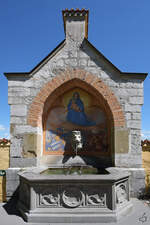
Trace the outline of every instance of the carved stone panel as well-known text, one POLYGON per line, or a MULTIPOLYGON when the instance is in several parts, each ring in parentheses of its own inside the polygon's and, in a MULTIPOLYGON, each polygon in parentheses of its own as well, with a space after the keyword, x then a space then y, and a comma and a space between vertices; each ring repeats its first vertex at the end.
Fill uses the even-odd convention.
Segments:
POLYGON ((42 206, 57 207, 61 206, 60 205, 60 194, 57 189, 57 188, 54 187, 48 188, 47 187, 45 188, 41 186, 40 188, 39 197, 39 205, 42 206))
POLYGON ((62 202, 64 206, 64 207, 68 207, 72 208, 79 207, 83 206, 85 201, 85 196, 83 192, 82 191, 81 192, 79 188, 75 187, 66 187, 62 194, 62 202))
POLYGON ((95 194, 89 195, 87 193, 86 197, 86 201, 88 206, 90 206, 97 207, 95 206, 100 207, 106 207, 106 193, 99 193, 95 194))
POLYGON ((46 186, 40 186, 35 188, 35 192, 37 193, 37 199, 39 199, 38 207, 52 207, 61 208, 59 207, 66 208, 75 208, 79 207, 90 208, 100 208, 107 207, 106 204, 106 200, 107 192, 99 188, 99 186, 95 188, 94 186, 90 185, 74 185, 74 186, 67 184, 69 185, 64 185, 58 186, 57 184, 55 185, 51 185, 51 187, 46 186))
POLYGON ((122 183, 121 183, 116 186, 116 202, 117 206, 120 206, 128 201, 128 195, 127 186, 126 182, 122 183))
POLYGON ((60 198, 59 194, 55 193, 51 193, 49 194, 41 194, 40 197, 40 204, 42 205, 46 205, 49 206, 47 205, 52 206, 59 206, 60 198))

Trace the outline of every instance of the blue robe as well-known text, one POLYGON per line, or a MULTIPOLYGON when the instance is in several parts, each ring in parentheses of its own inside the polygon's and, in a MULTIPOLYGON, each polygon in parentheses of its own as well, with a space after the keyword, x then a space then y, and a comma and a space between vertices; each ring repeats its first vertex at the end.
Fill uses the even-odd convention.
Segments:
POLYGON ((71 99, 69 102, 68 106, 68 110, 67 119, 68 121, 78 125, 85 126, 90 126, 95 125, 95 122, 90 121, 88 120, 86 115, 84 111, 84 105, 82 101, 81 102, 80 98, 78 98, 74 100, 71 99), (80 112, 77 111, 71 108, 72 104, 73 101, 79 108, 80 110, 80 112))

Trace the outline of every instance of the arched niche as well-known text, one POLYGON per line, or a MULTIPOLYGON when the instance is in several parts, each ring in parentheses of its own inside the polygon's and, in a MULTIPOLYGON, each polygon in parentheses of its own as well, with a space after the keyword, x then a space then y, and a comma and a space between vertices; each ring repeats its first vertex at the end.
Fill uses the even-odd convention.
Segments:
POLYGON ((97 158, 99 162, 109 166, 114 166, 114 123, 113 116, 107 101, 97 90, 90 85, 85 82, 75 78, 58 87, 47 99, 44 105, 42 120, 43 122, 43 157, 50 156, 74 157, 75 154, 70 143, 70 134, 72 130, 81 130, 83 137, 84 146, 82 150, 78 152, 79 156, 84 158, 86 157, 97 158), (78 99, 74 99, 77 94, 78 99), (80 110, 80 112, 76 111, 80 110))
POLYGON ((42 145, 38 144, 39 148, 37 157, 40 158, 40 164, 46 164, 49 166, 56 163, 57 160, 65 156, 61 154, 55 155, 44 154, 43 146, 44 147, 43 141, 44 143, 45 122, 49 112, 50 112, 51 108, 58 98, 68 92, 75 88, 79 88, 86 92, 94 98, 99 102, 99 106, 105 114, 107 119, 107 124, 109 135, 108 134, 109 146, 109 157, 100 155, 101 161, 109 161, 108 166, 113 166, 116 164, 114 163, 115 159, 116 149, 118 137, 116 139, 116 132, 125 128, 126 124, 124 114, 119 102, 114 94, 110 88, 99 78, 92 74, 82 70, 74 69, 76 70, 67 70, 61 73, 50 81, 45 84, 39 91, 38 95, 34 99, 29 108, 28 113, 27 123, 31 126, 40 128, 40 133, 41 139, 38 138, 37 143, 41 142, 42 145))

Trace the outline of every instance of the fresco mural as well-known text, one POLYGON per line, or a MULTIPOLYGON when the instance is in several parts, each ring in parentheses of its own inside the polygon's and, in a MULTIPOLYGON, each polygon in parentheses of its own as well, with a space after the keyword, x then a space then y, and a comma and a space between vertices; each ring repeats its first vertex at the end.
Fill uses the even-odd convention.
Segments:
POLYGON ((67 107, 68 108, 67 119, 66 117, 67 121, 68 121, 74 124, 84 126, 90 126, 95 125, 97 124, 93 121, 90 121, 84 111, 84 104, 80 98, 79 92, 74 92, 72 98, 71 98, 67 107))
POLYGON ((66 93, 62 96, 58 98, 50 110, 48 116, 46 120, 45 129, 45 139, 44 154, 72 154, 73 150, 70 141, 71 130, 81 130, 83 139, 84 150, 79 153, 83 155, 96 153, 97 154, 104 154, 104 155, 108 153, 108 133, 106 119, 105 114, 99 106, 99 104, 95 98, 85 91, 78 88, 76 88, 66 93))

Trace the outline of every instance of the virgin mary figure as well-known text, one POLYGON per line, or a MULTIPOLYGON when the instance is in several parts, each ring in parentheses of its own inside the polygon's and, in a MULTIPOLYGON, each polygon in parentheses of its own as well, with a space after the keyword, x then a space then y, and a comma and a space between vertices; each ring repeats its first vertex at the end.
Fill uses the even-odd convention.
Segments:
POLYGON ((84 105, 81 99, 80 100, 80 96, 78 92, 74 92, 72 98, 71 98, 67 107, 68 108, 67 119, 70 122, 78 125, 85 126, 91 126, 95 125, 95 122, 93 122, 89 120, 88 119, 84 111, 84 105))

